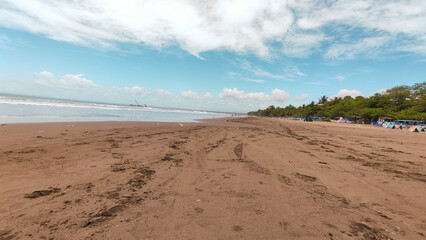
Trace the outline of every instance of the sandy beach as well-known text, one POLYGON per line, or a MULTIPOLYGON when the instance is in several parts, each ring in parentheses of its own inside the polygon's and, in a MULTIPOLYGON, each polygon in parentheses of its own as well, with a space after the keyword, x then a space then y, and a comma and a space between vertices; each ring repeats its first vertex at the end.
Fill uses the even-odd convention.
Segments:
POLYGON ((205 121, 201 123, 165 123, 121 122, 10 124, 0 125, 0 239, 426 239, 426 134, 370 126, 316 122, 311 123, 287 120, 250 118, 229 118, 205 121))

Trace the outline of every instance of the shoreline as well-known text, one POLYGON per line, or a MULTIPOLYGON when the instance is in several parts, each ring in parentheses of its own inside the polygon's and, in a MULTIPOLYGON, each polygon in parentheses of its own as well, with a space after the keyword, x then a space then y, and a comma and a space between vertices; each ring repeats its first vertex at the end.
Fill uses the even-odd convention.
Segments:
POLYGON ((15 123, 1 123, 0 126, 19 124, 63 124, 70 123, 68 124, 85 123, 83 124, 92 123, 121 123, 125 124, 130 123, 130 124, 137 123, 166 123, 164 124, 171 123, 200 123, 206 121, 218 120, 225 119, 229 119, 242 118, 240 117, 220 117, 218 118, 213 118, 197 119, 193 119, 197 122, 189 122, 169 121, 165 122, 159 121, 68 121, 48 122, 35 122, 15 123))
POLYGON ((105 103, 98 103, 64 100, 59 99, 25 98, 4 97, 0 96, 0 110, 3 114, 0 118, 0 123, 25 123, 58 122, 87 122, 110 121, 133 121, 182 122, 195 122, 197 119, 223 117, 231 117, 232 113, 205 110, 157 107, 144 107, 144 108, 126 105, 105 103))
MULTIPOLYGON (((72 125, 81 124, 85 125, 90 124, 111 124, 118 125, 116 124, 128 125, 126 124, 133 125, 148 123, 146 124, 154 124, 171 125, 180 123, 185 124, 196 124, 209 123, 211 124, 217 121, 232 119, 246 118, 267 119, 269 118, 250 117, 242 116, 236 117, 226 117, 214 118, 196 119, 192 122, 176 121, 165 121, 167 122, 159 121, 74 121, 64 122, 60 121, 56 122, 36 122, 14 123, 1 123, 0 126, 15 125, 34 125, 41 124, 39 125, 50 124, 54 125, 61 124, 65 124, 72 125)), ((268 119, 283 122, 297 122, 305 124, 318 125, 327 125, 340 127, 359 128, 365 127, 375 129, 383 129, 394 130, 397 132, 401 130, 403 131, 409 129, 390 129, 376 126, 369 124, 359 124, 343 123, 323 121, 318 121, 308 122, 296 120, 283 119, 273 118, 268 119)))
POLYGON ((0 236, 6 238, 52 238, 135 239, 236 239, 268 239, 319 238, 351 239, 373 236, 379 239, 421 239, 426 233, 426 204, 419 200, 426 195, 426 156, 423 151, 424 135, 404 131, 330 123, 237 117, 205 120, 198 123, 183 123, 131 122, 99 122, 8 124, 0 126, 0 213, 0 236))

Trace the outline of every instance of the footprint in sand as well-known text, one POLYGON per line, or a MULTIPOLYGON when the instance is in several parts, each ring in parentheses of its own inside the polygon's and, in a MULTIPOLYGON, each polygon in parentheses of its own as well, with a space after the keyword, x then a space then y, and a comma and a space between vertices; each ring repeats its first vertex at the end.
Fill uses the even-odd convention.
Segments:
POLYGON ((234 225, 232 228, 233 231, 235 231, 239 232, 243 230, 241 226, 237 225, 234 225))
POLYGON ((242 159, 243 145, 242 143, 234 147, 234 152, 237 158, 240 160, 242 159))
POLYGON ((33 192, 29 194, 25 194, 24 198, 29 198, 31 199, 40 197, 47 196, 53 193, 57 193, 60 192, 61 189, 59 188, 50 188, 47 190, 38 190, 33 192))
POLYGON ((288 222, 284 221, 280 221, 279 224, 279 225, 282 229, 287 230, 287 229, 290 224, 288 222))
POLYGON ((315 177, 313 177, 311 176, 298 173, 294 174, 299 178, 305 181, 310 182, 314 182, 318 179, 315 177))
POLYGON ((200 214, 204 212, 204 209, 203 209, 199 207, 198 207, 194 209, 196 212, 200 214))

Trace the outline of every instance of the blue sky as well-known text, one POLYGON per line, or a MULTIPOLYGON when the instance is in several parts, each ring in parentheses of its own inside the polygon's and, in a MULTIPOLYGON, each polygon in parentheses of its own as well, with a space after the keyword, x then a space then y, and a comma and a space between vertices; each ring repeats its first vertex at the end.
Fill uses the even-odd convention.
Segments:
POLYGON ((315 101, 321 96, 369 96, 381 90, 404 84, 409 85, 425 81, 426 69, 426 1, 421 0, 387 1, 376 0, 272 1, 185 1, 175 0, 153 1, 103 1, 99 0, 75 1, 51 1, 45 0, 23 1, 0 0, 0 92, 127 104, 136 101, 153 106, 244 112, 271 105, 284 106, 289 104, 300 105, 315 101))

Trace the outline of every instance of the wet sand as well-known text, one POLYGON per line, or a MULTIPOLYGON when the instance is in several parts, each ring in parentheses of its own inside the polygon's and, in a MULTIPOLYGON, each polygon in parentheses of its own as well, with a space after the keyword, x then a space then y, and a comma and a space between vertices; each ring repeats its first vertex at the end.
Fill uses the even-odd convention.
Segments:
POLYGON ((178 123, 136 123, 124 122, 23 124, 0 125, 0 239, 400 239, 426 239, 426 134, 368 126, 316 122, 310 123, 286 120, 249 118, 234 118, 179 125, 178 123))

